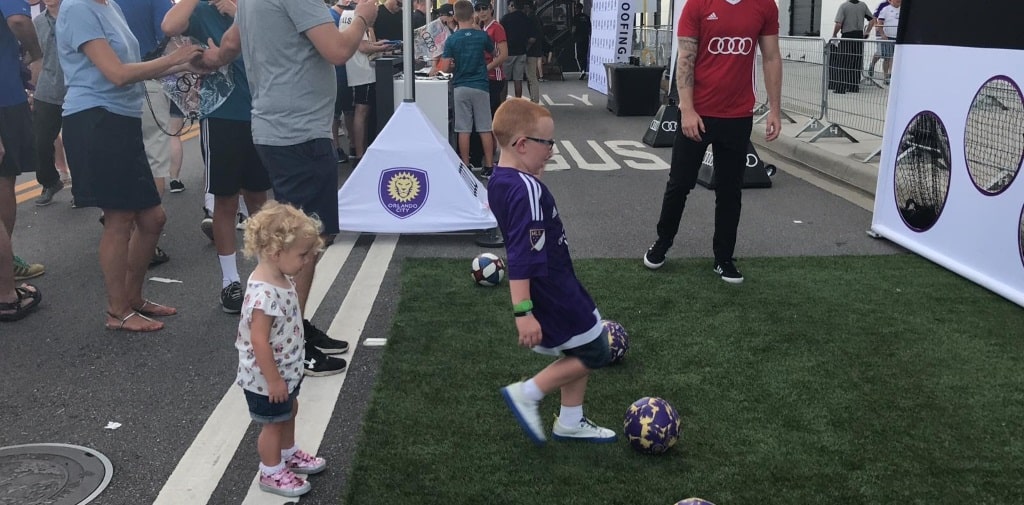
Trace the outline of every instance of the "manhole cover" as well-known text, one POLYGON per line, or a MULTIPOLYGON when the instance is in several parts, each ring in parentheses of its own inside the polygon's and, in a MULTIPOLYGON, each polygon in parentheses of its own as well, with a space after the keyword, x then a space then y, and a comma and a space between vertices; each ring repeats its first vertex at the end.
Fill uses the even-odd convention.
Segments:
POLYGON ((81 505, 89 503, 103 491, 110 481, 113 469, 108 458, 90 448, 64 444, 30 444, 0 448, 0 505, 81 505))

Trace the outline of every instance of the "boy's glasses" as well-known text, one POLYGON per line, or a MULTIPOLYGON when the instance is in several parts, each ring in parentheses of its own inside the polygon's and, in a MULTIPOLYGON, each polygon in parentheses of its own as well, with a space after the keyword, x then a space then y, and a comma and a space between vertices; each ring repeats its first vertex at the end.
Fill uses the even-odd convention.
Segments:
POLYGON ((550 149, 552 149, 556 142, 554 139, 545 139, 532 137, 528 136, 524 136, 525 139, 528 140, 539 143, 544 144, 550 149))

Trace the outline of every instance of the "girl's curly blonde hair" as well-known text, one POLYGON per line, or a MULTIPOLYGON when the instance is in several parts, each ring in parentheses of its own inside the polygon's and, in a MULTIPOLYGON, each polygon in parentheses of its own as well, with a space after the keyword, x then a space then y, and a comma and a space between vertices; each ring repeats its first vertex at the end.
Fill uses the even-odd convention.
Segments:
POLYGON ((315 239, 314 246, 316 250, 322 249, 324 242, 320 237, 321 223, 314 217, 308 216, 301 211, 289 205, 270 200, 264 204, 259 212, 249 218, 246 223, 244 233, 244 244, 243 253, 250 258, 258 258, 271 255, 277 252, 286 250, 300 240, 309 239, 315 239))

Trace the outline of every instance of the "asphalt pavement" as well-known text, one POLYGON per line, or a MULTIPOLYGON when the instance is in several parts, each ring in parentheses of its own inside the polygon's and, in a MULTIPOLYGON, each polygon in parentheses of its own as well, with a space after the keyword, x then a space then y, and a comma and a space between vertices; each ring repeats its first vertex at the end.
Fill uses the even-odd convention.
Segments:
MULTIPOLYGON (((182 174, 186 192, 164 196, 168 219, 161 244, 172 260, 149 271, 145 295, 180 309, 162 331, 144 335, 104 330, 104 291, 96 254, 100 230, 98 209, 72 209, 70 190, 61 191, 49 207, 34 207, 31 198, 19 205, 14 240, 15 254, 46 266, 46 275, 33 280, 45 297, 38 311, 21 322, 0 324, 0 413, 0 446, 41 442, 59 442, 91 447, 111 458, 115 472, 111 484, 95 503, 110 504, 169 503, 194 504, 285 503, 247 494, 256 470, 255 426, 248 426, 232 395, 237 357, 233 345, 238 317, 224 314, 219 307, 220 272, 214 247, 198 228, 202 213, 202 166, 198 140, 186 140, 182 174), (106 429, 109 422, 121 423, 118 429, 106 429)), ((566 81, 542 82, 542 91, 556 121, 556 152, 543 179, 556 197, 575 258, 640 258, 653 239, 671 148, 650 148, 640 142, 651 117, 616 117, 605 108, 605 98, 568 73, 566 81)), ((762 148, 762 157, 779 167, 771 188, 745 190, 737 253, 741 266, 744 257, 774 256, 896 254, 902 249, 866 235, 871 221, 869 190, 814 171, 810 157, 794 160, 762 148)), ((327 251, 332 263, 317 270, 323 297, 311 319, 334 336, 355 342, 386 337, 399 298, 398 285, 402 260, 411 257, 465 258, 468 272, 469 260, 481 251, 471 234, 401 235, 392 251, 394 237, 347 234, 327 251)), ((325 425, 301 436, 313 438, 331 465, 326 474, 313 478, 314 489, 300 503, 339 504, 384 348, 359 344, 344 377, 308 378, 302 392, 319 380, 335 402, 307 400, 298 418, 322 416, 325 425)), ((709 264, 692 275, 711 275, 714 193, 699 186, 693 192, 670 258, 706 257, 709 264)), ((18 179, 25 193, 32 191, 32 173, 18 179)), ((246 277, 255 264, 243 259, 239 270, 246 277)), ((352 171, 350 164, 339 165, 343 178, 352 171)))

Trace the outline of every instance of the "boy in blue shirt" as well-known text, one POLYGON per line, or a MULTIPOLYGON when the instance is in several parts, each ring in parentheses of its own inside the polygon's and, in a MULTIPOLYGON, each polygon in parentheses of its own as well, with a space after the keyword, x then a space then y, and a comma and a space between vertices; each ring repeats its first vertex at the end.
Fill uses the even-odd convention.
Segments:
POLYGON ((454 16, 459 25, 459 29, 447 38, 442 56, 441 68, 447 71, 454 60, 455 69, 452 81, 454 109, 454 129, 458 136, 459 154, 464 165, 469 166, 470 136, 475 129, 480 138, 484 155, 484 167, 491 167, 493 160, 493 146, 488 75, 488 68, 484 53, 494 55, 495 48, 491 38, 475 23, 473 5, 467 0, 459 0, 454 5, 454 16))
POLYGON ((609 364, 610 354, 607 335, 594 302, 576 277, 569 252, 565 232, 552 195, 539 179, 552 152, 553 119, 547 109, 526 99, 509 99, 497 109, 493 121, 494 133, 501 148, 500 159, 488 183, 489 204, 505 239, 510 289, 520 345, 542 354, 561 357, 527 381, 514 383, 501 389, 504 399, 528 437, 539 446, 545 442, 545 435, 538 412, 539 401, 547 394, 561 389, 561 410, 552 430, 555 440, 582 440, 603 443, 616 441, 615 431, 597 426, 584 416, 582 406, 590 371, 609 364))

